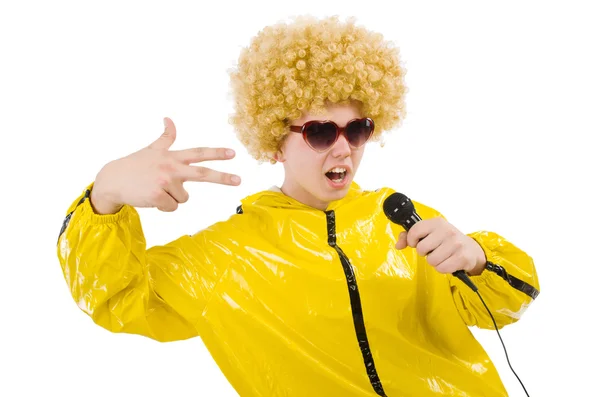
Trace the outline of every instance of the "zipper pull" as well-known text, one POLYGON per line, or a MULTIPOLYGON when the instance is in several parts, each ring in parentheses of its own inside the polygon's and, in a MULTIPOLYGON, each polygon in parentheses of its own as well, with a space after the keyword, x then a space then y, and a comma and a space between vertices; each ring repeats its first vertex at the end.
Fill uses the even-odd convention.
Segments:
POLYGON ((487 261, 485 267, 487 269, 494 272, 495 273, 499 276, 508 281, 508 275, 506 271, 503 267, 493 263, 489 261, 487 261))

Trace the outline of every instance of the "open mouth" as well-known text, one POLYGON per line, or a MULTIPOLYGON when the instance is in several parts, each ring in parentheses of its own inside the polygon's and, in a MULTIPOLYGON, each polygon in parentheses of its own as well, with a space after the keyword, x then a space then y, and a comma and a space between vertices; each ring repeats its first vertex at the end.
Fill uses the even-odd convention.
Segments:
POLYGON ((340 183, 344 181, 346 177, 347 173, 346 169, 340 167, 336 167, 331 170, 325 174, 332 182, 336 183, 340 183))

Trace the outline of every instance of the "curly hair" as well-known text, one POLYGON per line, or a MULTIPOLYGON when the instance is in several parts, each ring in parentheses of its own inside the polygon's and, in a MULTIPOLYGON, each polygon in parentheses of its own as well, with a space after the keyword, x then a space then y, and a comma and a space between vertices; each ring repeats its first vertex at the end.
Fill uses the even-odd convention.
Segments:
POLYGON ((404 83, 405 69, 401 66, 397 48, 390 41, 385 41, 381 33, 373 32, 356 25, 354 17, 341 23, 337 16, 329 17, 320 20, 310 16, 299 16, 290 25, 282 22, 266 27, 253 38, 249 46, 242 49, 236 67, 229 70, 235 111, 228 120, 234 126, 238 138, 256 160, 274 163, 273 156, 279 149, 283 140, 289 132, 289 120, 299 119, 304 111, 322 115, 328 102, 341 104, 359 101, 362 113, 374 120, 375 128, 372 140, 379 141, 383 131, 388 131, 401 123, 406 114, 404 100, 407 89, 404 83))

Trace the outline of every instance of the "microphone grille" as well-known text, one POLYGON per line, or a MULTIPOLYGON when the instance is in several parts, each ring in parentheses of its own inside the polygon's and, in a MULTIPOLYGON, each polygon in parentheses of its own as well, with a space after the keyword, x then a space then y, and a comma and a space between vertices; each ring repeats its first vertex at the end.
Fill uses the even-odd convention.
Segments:
POLYGON ((401 193, 395 192, 386 199, 383 204, 383 210, 385 214, 389 220, 395 223, 400 223, 404 220, 409 219, 414 212, 414 205, 408 197, 401 193))

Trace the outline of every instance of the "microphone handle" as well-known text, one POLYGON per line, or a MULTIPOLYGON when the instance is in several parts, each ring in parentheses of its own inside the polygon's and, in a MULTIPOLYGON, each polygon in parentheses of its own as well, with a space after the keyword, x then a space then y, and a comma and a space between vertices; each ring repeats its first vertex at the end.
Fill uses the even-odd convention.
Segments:
MULTIPOLYGON (((477 287, 468 276, 464 270, 459 270, 452 273, 453 275, 459 279, 475 292, 479 289, 477 287)), ((422 220, 418 214, 414 210, 409 219, 405 219, 401 222, 401 226, 408 232, 413 225, 418 222, 422 220)))

